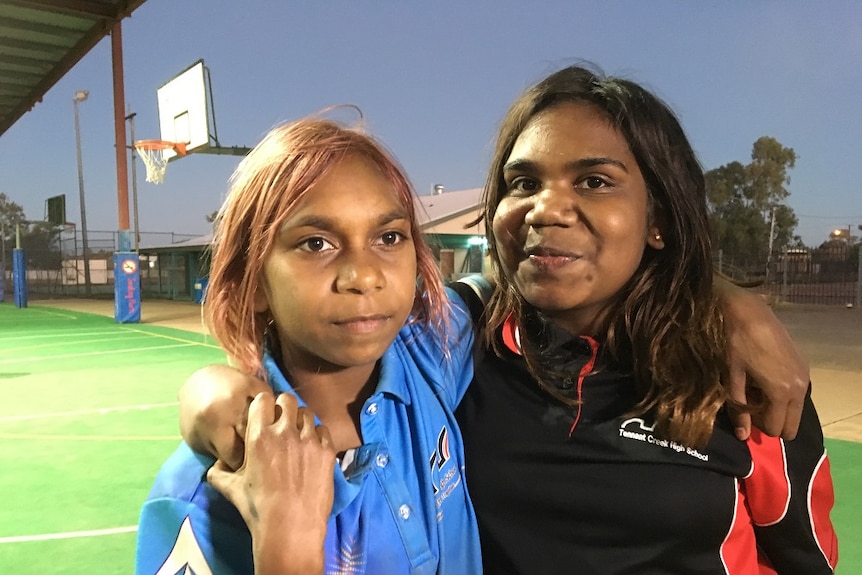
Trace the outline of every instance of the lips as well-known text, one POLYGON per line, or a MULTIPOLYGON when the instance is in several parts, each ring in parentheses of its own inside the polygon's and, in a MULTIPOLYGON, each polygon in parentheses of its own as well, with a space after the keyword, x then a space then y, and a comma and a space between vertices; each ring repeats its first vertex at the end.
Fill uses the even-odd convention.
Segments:
POLYGON ((359 316, 344 319, 333 322, 336 326, 357 334, 363 334, 372 333, 383 327, 391 318, 391 316, 380 314, 359 316))
POLYGON ((553 247, 541 245, 525 246, 524 253, 529 257, 559 257, 572 259, 576 259, 580 257, 580 255, 570 251, 559 249, 553 247))
POLYGON ((558 268, 575 261, 581 259, 582 255, 577 253, 548 246, 540 245, 533 245, 525 248, 524 253, 531 264, 540 269, 547 271, 558 268))

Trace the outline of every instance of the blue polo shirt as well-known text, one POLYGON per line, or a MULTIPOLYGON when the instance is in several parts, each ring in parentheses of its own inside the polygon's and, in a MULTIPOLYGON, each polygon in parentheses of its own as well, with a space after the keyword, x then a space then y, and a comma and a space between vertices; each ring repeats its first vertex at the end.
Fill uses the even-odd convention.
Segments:
MULTIPOLYGON (((431 574, 477 574, 482 572, 476 521, 464 480, 463 442, 453 412, 471 380, 473 331, 470 317, 460 297, 450 290, 451 309, 448 350, 444 350, 436 334, 418 324, 405 325, 382 358, 380 380, 374 394, 365 402, 360 420, 363 444, 352 453, 353 460, 342 469, 337 466, 334 473, 335 495, 325 543, 326 565, 324 572, 376 575, 431 574)), ((251 536, 237 510, 205 481, 205 473, 215 460, 195 453, 184 442, 162 467, 141 513, 135 570, 138 575, 213 574, 253 574, 251 536)), ((269 354, 263 361, 274 391, 296 394, 269 354)))

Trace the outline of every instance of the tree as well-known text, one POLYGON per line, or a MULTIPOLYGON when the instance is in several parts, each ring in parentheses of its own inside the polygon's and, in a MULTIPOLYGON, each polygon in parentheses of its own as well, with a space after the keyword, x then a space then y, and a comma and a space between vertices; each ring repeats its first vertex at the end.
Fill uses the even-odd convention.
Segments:
POLYGON ((797 156, 793 149, 785 147, 774 138, 765 136, 758 139, 753 145, 750 164, 745 165, 735 161, 706 172, 706 186, 713 245, 714 251, 722 250, 724 261, 740 268, 755 270, 763 269, 769 257, 770 246, 773 254, 799 243, 799 239, 794 233, 798 220, 792 209, 783 202, 791 195, 786 186, 790 181, 788 171, 794 167, 797 156))
POLYGON ((5 248, 4 259, 11 268, 12 251, 17 245, 16 231, 20 232, 21 246, 24 250, 28 267, 35 269, 59 269, 62 256, 58 244, 59 229, 53 227, 46 222, 27 220, 22 207, 18 204, 10 200, 6 194, 0 192, 0 233, 3 237, 1 242, 5 248))
MULTIPOLYGON (((19 204, 11 201, 5 193, 0 193, 0 237, 0 243, 5 249, 0 261, 4 261, 11 262, 11 251, 15 246, 15 240, 16 226, 20 225, 24 226, 26 221, 23 209, 19 204)), ((25 228, 22 233, 26 232, 25 228)))
POLYGON ((54 227, 45 222, 37 222, 32 225, 26 235, 22 234, 22 246, 26 256, 28 269, 36 269, 49 270, 60 269, 63 257, 58 242, 59 228, 54 227))
POLYGON ((24 224, 26 220, 23 209, 20 205, 10 200, 5 193, 0 193, 0 226, 5 232, 7 238, 14 237, 15 229, 17 224, 24 224))

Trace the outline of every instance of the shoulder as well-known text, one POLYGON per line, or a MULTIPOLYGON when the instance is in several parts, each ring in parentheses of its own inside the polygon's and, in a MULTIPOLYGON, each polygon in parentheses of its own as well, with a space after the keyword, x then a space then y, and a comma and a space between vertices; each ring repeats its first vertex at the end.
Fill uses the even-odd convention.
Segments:
POLYGON ((158 473, 148 499, 162 498, 166 497, 190 501, 199 490, 204 481, 207 470, 216 461, 212 458, 195 452, 183 441, 170 457, 163 464, 158 473))
POLYGON ((449 286, 449 291, 457 294, 460 300, 469 312, 472 318, 474 323, 478 324, 486 306, 492 295, 494 290, 494 285, 487 277, 480 275, 471 275, 461 278, 449 286))
POLYGON ((447 316, 442 328, 435 327, 433 322, 425 322, 415 321, 411 317, 400 331, 395 344, 406 348, 410 354, 428 355, 439 358, 442 350, 456 348, 464 344, 463 338, 472 336, 473 325, 468 305, 459 293, 446 287, 447 304, 445 311, 447 316))
POLYGON ((187 565, 198 573, 214 572, 231 573, 251 572, 250 537, 242 519, 234 507, 205 480, 206 472, 214 460, 194 452, 183 442, 162 466, 142 510, 138 527, 136 562, 136 573, 177 572, 187 565))
POLYGON ((205 480, 207 471, 216 460, 211 457, 195 452, 183 441, 162 466, 157 475, 145 506, 149 505, 156 509, 163 505, 193 507, 228 523, 243 522, 233 505, 205 480))

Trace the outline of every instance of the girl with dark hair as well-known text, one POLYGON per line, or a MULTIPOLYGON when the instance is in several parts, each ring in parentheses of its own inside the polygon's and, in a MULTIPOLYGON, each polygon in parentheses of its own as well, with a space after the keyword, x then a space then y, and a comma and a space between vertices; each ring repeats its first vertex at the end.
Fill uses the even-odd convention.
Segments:
POLYGON ((513 105, 503 120, 485 190, 485 218, 497 287, 486 308, 485 352, 475 365, 474 381, 456 413, 465 439, 468 484, 479 521, 485 573, 551 574, 566 567, 585 574, 637 573, 804 574, 832 573, 837 559, 837 541, 829 517, 834 498, 822 433, 810 396, 806 397, 798 436, 789 443, 754 430, 746 443, 738 440, 727 412, 731 399, 720 381, 728 372, 722 310, 715 299, 703 172, 676 118, 665 104, 639 85, 573 66, 556 72, 529 89, 513 105))

